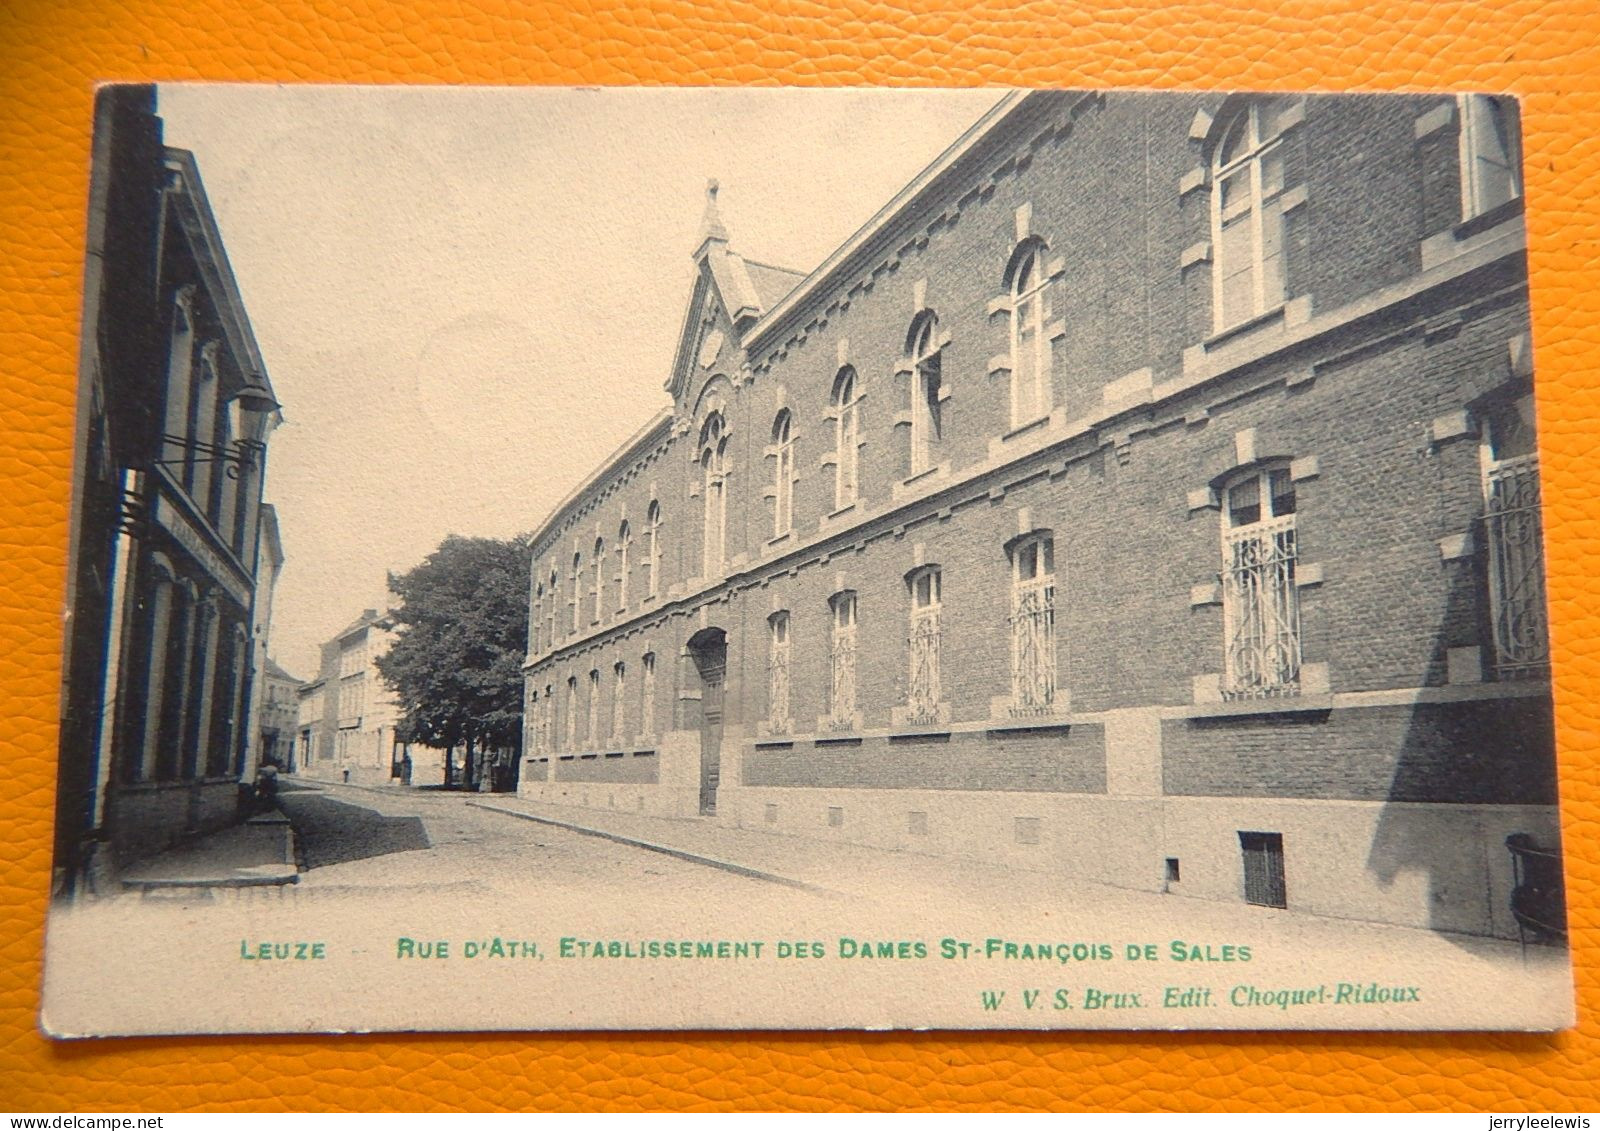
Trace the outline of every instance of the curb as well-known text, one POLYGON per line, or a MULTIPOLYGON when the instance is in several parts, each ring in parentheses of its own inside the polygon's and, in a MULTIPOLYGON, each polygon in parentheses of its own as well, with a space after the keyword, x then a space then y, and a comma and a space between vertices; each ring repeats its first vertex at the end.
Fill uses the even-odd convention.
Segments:
POLYGON ((655 852, 689 862, 718 869, 746 877, 817 894, 836 896, 840 893, 788 877, 755 869, 744 865, 606 831, 481 802, 469 801, 468 806, 495 812, 640 849, 655 852))

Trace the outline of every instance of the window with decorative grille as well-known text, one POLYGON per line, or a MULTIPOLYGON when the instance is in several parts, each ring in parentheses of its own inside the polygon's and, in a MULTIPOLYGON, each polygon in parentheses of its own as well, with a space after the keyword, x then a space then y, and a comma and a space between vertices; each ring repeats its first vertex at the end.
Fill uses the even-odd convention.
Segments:
POLYGON ((598 724, 598 716, 600 692, 600 672, 594 668, 589 674, 589 697, 588 695, 585 741, 590 748, 597 748, 600 744, 598 724))
POLYGON ((641 731, 648 734, 653 734, 655 730, 655 653, 645 653, 642 658, 641 731))
POLYGON ((1526 396, 1513 403, 1489 411, 1481 455, 1485 504, 1485 537, 1496 677, 1503 679, 1538 677, 1549 672, 1548 620, 1543 556, 1538 457, 1534 436, 1532 396, 1526 396))
POLYGON ((611 745, 620 746, 624 740, 626 668, 623 662, 619 661, 614 664, 614 681, 611 724, 611 745))
POLYGON ((577 747, 576 729, 578 712, 577 707, 578 689, 578 681, 576 675, 568 678, 564 739, 564 747, 567 752, 575 751, 577 747))
POLYGON ((909 642, 910 661, 907 706, 908 721, 915 723, 937 722, 941 693, 940 679, 942 574, 938 568, 929 566, 918 570, 909 580, 911 595, 911 614, 909 642))
POLYGON ((829 718, 830 726, 836 730, 846 730, 855 727, 856 711, 856 646, 857 598, 854 592, 845 591, 834 595, 830 600, 831 625, 829 718))
POLYGON ((1055 702, 1057 681, 1054 623, 1055 615, 1056 583, 1052 537, 1032 537, 1012 547, 1012 602, 1010 624, 1013 699, 1011 711, 1016 716, 1048 714, 1055 702))
POLYGON ((1223 527, 1223 595, 1226 652, 1225 697, 1239 699, 1289 695, 1298 693, 1301 658, 1300 616, 1295 578, 1296 540, 1294 484, 1286 467, 1254 471, 1231 482, 1225 492, 1225 515, 1223 527))
POLYGON ((790 619, 787 611, 780 611, 769 616, 769 670, 768 721, 770 729, 775 733, 787 732, 790 728, 790 619))

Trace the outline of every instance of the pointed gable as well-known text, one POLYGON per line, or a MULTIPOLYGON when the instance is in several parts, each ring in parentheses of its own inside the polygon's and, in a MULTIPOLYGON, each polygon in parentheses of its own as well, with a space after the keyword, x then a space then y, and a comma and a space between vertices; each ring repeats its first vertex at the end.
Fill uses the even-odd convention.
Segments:
POLYGON ((718 183, 712 179, 707 186, 707 198, 694 257, 698 267, 672 369, 666 386, 681 414, 700 383, 696 378, 737 369, 739 338, 805 277, 804 273, 746 260, 729 247, 729 234, 717 206, 718 183))

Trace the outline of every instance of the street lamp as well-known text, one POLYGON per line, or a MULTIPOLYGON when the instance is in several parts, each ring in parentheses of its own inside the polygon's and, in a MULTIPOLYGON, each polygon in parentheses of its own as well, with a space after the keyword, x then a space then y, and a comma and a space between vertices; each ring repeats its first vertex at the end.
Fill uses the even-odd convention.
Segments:
POLYGON ((168 433, 162 435, 163 442, 182 449, 183 456, 153 461, 161 466, 214 462, 224 465, 224 474, 231 479, 237 479, 241 469, 248 469, 254 466, 257 454, 266 448, 261 438, 267 417, 280 407, 269 389, 259 377, 251 376, 242 387, 231 394, 226 405, 230 435, 234 437, 231 447, 168 433))

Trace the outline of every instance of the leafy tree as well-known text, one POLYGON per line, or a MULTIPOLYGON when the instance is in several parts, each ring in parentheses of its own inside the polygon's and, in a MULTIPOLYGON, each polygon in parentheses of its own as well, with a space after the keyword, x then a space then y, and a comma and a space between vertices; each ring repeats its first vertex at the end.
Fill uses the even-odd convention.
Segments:
POLYGON ((491 749, 520 749, 523 683, 521 669, 527 646, 527 585, 532 542, 526 534, 508 541, 450 535, 422 562, 408 572, 389 575, 389 588, 401 601, 393 611, 397 638, 387 654, 377 660, 378 669, 394 690, 404 714, 401 726, 404 739, 444 748, 465 747, 467 781, 474 781, 476 752, 491 749))

